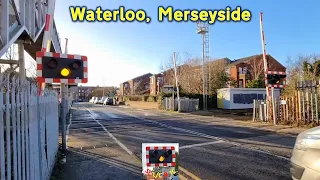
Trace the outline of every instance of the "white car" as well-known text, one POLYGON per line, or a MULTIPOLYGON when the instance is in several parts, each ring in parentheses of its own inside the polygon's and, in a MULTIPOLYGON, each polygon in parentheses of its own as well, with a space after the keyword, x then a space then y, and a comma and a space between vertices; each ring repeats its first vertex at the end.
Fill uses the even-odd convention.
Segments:
POLYGON ((297 138, 296 139, 295 145, 292 153, 291 162, 290 172, 291 172, 292 179, 297 180, 319 180, 320 178, 320 127, 315 127, 313 128, 305 131, 299 134, 297 138))
POLYGON ((92 102, 95 104, 97 104, 99 100, 98 97, 95 97, 94 101, 92 102))
POLYGON ((90 103, 94 103, 94 101, 95 97, 92 97, 89 101, 90 103))
POLYGON ((103 104, 104 102, 107 97, 103 97, 99 99, 98 104, 103 104))

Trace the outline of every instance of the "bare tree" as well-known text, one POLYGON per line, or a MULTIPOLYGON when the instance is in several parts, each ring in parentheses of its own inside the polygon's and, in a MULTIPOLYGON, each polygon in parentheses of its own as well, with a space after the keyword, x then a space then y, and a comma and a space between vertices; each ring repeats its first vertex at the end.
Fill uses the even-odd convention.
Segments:
POLYGON ((33 62, 32 61, 26 69, 27 74, 27 78, 31 81, 36 81, 37 79, 37 71, 36 64, 33 62))
MULTIPOLYGON (((16 46, 18 45, 14 44, 10 47, 9 47, 7 51, 2 57, 3 58, 7 60, 16 60, 17 58, 17 49, 16 49, 17 47, 16 46)), ((13 64, 7 65, 2 64, 1 66, 3 69, 4 70, 10 68, 9 72, 10 71, 14 71, 14 69, 13 64)))
POLYGON ((143 84, 141 79, 137 79, 139 80, 135 80, 133 83, 133 94, 140 94, 141 92, 142 90, 143 92, 143 87, 142 86, 143 84))
POLYGON ((264 72, 264 64, 263 59, 256 57, 249 63, 249 67, 248 70, 252 80, 257 80, 263 76, 264 72))
POLYGON ((179 76, 181 88, 184 92, 193 93, 197 93, 195 94, 201 93, 202 89, 202 85, 201 66, 201 62, 200 58, 196 58, 192 57, 184 61, 184 65, 179 68, 179 76))
POLYGON ((316 80, 319 78, 320 74, 318 70, 319 70, 318 63, 320 63, 320 55, 318 54, 310 54, 306 55, 298 54, 296 58, 288 57, 287 60, 287 76, 286 81, 287 79, 287 85, 284 92, 287 95, 291 95, 295 93, 296 85, 298 81, 311 80, 316 80))

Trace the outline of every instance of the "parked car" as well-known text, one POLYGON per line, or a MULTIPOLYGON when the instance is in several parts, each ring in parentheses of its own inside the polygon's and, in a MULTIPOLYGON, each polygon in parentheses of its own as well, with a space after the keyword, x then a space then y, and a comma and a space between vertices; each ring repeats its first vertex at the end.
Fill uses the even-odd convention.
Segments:
POLYGON ((109 97, 108 97, 104 100, 103 105, 113 105, 113 98, 109 97))
POLYGON ((316 127, 305 131, 301 133, 297 136, 291 159, 291 165, 290 169, 291 175, 294 180, 316 180, 320 179, 320 127, 316 127))
POLYGON ((94 103, 95 97, 93 96, 89 101, 90 103, 94 103))
POLYGON ((98 102, 98 104, 103 104, 103 103, 107 97, 101 97, 98 102))
POLYGON ((97 104, 99 100, 98 96, 97 98, 96 96, 93 102, 95 104, 97 104))

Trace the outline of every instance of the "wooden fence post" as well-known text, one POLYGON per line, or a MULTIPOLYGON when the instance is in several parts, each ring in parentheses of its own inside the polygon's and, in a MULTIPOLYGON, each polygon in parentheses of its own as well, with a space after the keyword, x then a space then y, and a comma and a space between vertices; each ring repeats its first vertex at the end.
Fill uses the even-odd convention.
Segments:
POLYGON ((306 121, 306 113, 305 112, 306 108, 305 97, 305 93, 308 93, 304 91, 306 90, 305 86, 305 82, 301 82, 302 84, 302 90, 301 88, 302 96, 302 111, 303 115, 302 113, 303 121, 304 125, 306 121))

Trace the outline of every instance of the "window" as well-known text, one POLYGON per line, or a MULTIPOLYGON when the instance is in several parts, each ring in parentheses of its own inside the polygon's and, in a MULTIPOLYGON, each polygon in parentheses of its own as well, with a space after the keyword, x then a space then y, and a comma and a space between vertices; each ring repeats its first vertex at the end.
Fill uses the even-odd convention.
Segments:
POLYGON ((243 67, 243 74, 247 74, 248 72, 248 71, 247 67, 243 67))
POLYGON ((230 76, 230 68, 226 68, 225 71, 226 75, 229 76, 230 76))
POLYGON ((145 84, 144 89, 149 89, 150 85, 149 87, 149 84, 145 84))
POLYGON ((84 90, 81 91, 84 92, 84 90))
POLYGON ((238 73, 240 74, 244 74, 243 73, 242 67, 239 67, 238 73))
POLYGON ((157 80, 159 83, 160 84, 162 84, 163 80, 163 77, 158 77, 157 80))

